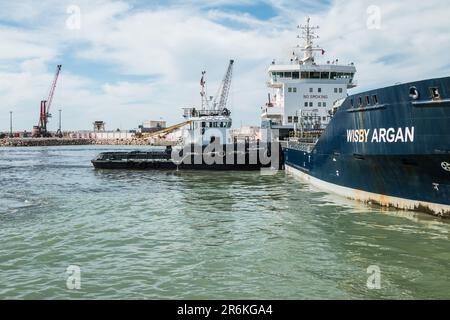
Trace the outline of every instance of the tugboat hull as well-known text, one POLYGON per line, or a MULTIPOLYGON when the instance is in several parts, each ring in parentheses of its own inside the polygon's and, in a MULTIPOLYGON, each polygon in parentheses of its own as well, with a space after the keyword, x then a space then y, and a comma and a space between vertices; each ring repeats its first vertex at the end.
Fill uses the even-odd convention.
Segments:
POLYGON ((230 145, 220 145, 212 152, 207 150, 208 146, 204 146, 197 150, 195 145, 173 152, 170 148, 165 151, 147 152, 142 151, 124 152, 108 152, 99 154, 96 159, 92 160, 92 163, 96 169, 128 169, 143 170, 147 169, 154 170, 243 170, 247 171, 252 170, 259 170, 262 168, 271 168, 280 169, 282 165, 282 150, 278 145, 274 151, 271 145, 249 144, 232 144, 230 145))

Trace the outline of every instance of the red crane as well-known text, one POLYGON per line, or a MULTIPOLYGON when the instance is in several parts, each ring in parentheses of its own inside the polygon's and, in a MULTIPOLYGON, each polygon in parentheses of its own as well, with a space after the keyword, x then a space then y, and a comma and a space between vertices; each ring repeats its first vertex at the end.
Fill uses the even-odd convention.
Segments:
POLYGON ((40 113, 39 122, 38 126, 33 127, 33 136, 49 136, 47 129, 47 125, 48 121, 51 116, 50 109, 54 95, 58 78, 62 67, 62 65, 57 65, 55 76, 50 89, 49 95, 47 100, 42 100, 40 106, 40 113))

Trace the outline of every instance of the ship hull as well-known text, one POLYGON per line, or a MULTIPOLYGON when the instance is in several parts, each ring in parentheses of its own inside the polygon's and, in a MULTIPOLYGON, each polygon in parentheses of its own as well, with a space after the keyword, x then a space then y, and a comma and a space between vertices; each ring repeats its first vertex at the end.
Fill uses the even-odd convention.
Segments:
POLYGON ((444 217, 450 217, 450 77, 420 81, 374 90, 348 97, 337 112, 324 133, 311 151, 291 144, 284 151, 287 171, 303 178, 317 186, 353 199, 396 208, 421 211, 444 217), (367 95, 371 99, 375 95, 379 103, 372 106, 362 105, 354 107, 360 96, 364 102, 367 95), (438 99, 432 99, 431 88, 438 88, 439 95, 438 99), (414 99, 410 95, 411 88, 416 88, 420 95, 414 99))
POLYGON ((92 163, 96 169, 117 169, 140 170, 201 170, 222 171, 226 170, 241 171, 246 171, 259 170, 265 166, 258 164, 189 164, 191 165, 183 164, 177 165, 173 162, 161 162, 129 161, 125 162, 115 161, 97 161, 93 160, 92 163))
POLYGON ((272 168, 280 169, 281 164, 280 159, 282 152, 281 148, 277 146, 277 150, 272 150, 272 145, 262 144, 258 143, 253 144, 247 143, 223 145, 218 145, 211 151, 207 145, 201 146, 191 145, 171 153, 171 150, 146 152, 145 151, 121 152, 108 152, 100 154, 97 158, 91 161, 93 165, 96 169, 123 169, 146 170, 237 170, 245 171, 258 170, 264 168, 272 168), (273 152, 274 157, 271 156, 273 152))

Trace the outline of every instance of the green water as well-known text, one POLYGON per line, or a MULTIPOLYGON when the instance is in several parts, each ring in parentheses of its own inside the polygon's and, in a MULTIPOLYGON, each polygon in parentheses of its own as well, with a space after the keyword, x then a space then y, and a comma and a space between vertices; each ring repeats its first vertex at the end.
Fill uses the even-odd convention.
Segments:
POLYGON ((168 172, 146 171, 95 171, 89 161, 99 152, 112 149, 108 147, 81 146, 46 148, 0 148, 1 195, 0 207, 0 298, 39 299, 72 298, 179 299, 230 299, 393 298, 400 299, 423 298, 450 298, 450 223, 422 214, 399 211, 383 211, 319 191, 282 172, 274 176, 265 176, 255 172, 168 172), (67 288, 67 268, 70 264, 80 267, 80 290, 67 288), (381 268, 380 289, 369 289, 367 268, 373 264, 381 268))

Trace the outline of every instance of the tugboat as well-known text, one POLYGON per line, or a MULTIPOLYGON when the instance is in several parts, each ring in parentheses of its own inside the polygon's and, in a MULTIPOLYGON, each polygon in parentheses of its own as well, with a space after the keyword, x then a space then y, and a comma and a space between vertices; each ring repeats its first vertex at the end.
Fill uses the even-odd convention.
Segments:
POLYGON ((181 143, 172 147, 168 147, 164 150, 156 151, 108 152, 99 154, 92 162, 95 168, 102 169, 162 169, 225 170, 258 170, 262 168, 273 168, 278 169, 281 165, 279 159, 281 148, 277 145, 246 141, 245 142, 231 141, 230 134, 230 129, 232 125, 231 112, 227 107, 227 103, 233 71, 234 60, 230 60, 225 76, 219 89, 219 93, 214 100, 207 95, 205 78, 206 72, 202 72, 202 77, 200 81, 201 89, 201 108, 183 108, 185 121, 183 125, 181 143), (276 150, 270 149, 276 146, 276 150))
POLYGON ((349 96, 346 90, 357 86, 353 79, 356 70, 353 64, 339 65, 337 60, 320 65, 315 62, 314 51, 325 52, 319 47, 313 47, 316 27, 311 27, 309 17, 305 26, 300 26, 304 42, 302 59, 295 50, 289 64, 272 64, 269 68, 269 86, 276 91, 275 95, 262 110, 262 126, 268 130, 268 137, 277 132, 284 145, 285 167, 287 172, 303 179, 320 188, 353 199, 384 206, 425 212, 444 217, 450 217, 450 77, 416 81, 367 91, 349 96))

